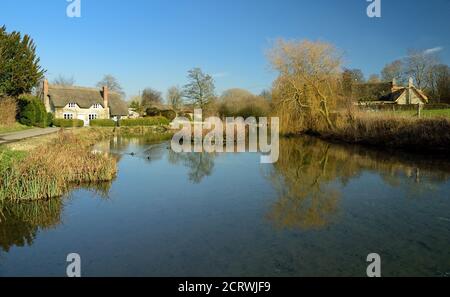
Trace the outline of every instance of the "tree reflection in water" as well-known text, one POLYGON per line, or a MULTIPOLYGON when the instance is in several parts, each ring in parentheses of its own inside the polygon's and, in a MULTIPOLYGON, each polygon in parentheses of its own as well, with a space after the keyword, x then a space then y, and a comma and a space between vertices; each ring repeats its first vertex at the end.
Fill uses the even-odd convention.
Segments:
MULTIPOLYGON (((0 249, 7 253, 14 246, 20 247, 31 246, 39 230, 48 230, 56 227, 62 223, 62 214, 65 201, 70 198, 67 197, 63 198, 56 198, 45 201, 38 201, 17 203, 13 202, 4 202, 0 203, 0 249)), ((75 186, 71 189, 81 188, 95 193, 95 197, 100 197, 107 200, 112 182, 104 182, 106 183, 86 184, 75 186)))
POLYGON ((450 176, 450 161, 444 157, 440 159, 435 156, 421 156, 399 152, 389 152, 371 149, 362 146, 333 144, 309 137, 281 139, 280 144, 280 159, 265 175, 273 184, 278 194, 278 200, 272 207, 268 216, 277 227, 291 229, 307 229, 322 228, 330 224, 338 217, 340 201, 342 197, 341 189, 345 187, 351 179, 355 179, 365 173, 376 173, 384 183, 392 187, 403 187, 407 193, 407 197, 418 197, 435 190, 438 185, 449 180, 450 176))
POLYGON ((189 169, 188 177, 191 182, 195 184, 199 184, 205 177, 210 176, 213 172, 215 155, 208 153, 176 153, 169 149, 168 159, 171 164, 181 164, 189 169))

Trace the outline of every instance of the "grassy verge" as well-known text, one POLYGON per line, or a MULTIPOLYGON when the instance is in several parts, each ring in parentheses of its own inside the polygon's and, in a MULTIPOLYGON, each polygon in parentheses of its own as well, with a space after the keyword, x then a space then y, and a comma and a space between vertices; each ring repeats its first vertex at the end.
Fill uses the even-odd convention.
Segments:
POLYGON ((0 152, 0 201, 30 201, 51 198, 61 196, 74 185, 82 183, 109 181, 113 179, 116 173, 116 160, 109 156, 91 153, 91 146, 100 139, 110 135, 110 131, 91 129, 87 129, 77 133, 61 131, 54 139, 27 152, 21 152, 4 149, 0 152))
MULTIPOLYGON (((442 117, 449 118, 450 120, 450 109, 439 109, 435 110, 422 110, 421 113, 421 117, 424 118, 437 118, 442 117)), ((389 116, 410 117, 417 117, 417 111, 411 110, 407 110, 409 111, 387 111, 379 112, 383 115, 389 116)))
POLYGON ((15 124, 4 126, 5 125, 0 125, 0 134, 12 133, 13 132, 18 132, 26 130, 31 129, 31 127, 26 126, 16 122, 15 124))

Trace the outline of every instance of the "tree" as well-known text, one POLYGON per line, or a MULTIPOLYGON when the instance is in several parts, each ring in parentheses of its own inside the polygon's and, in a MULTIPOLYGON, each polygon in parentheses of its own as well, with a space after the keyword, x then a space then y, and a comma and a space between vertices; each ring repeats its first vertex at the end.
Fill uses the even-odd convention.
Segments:
POLYGON ((162 102, 162 93, 158 91, 151 88, 146 88, 142 93, 141 106, 145 109, 152 107, 156 104, 161 104, 162 102))
POLYGON ((167 101, 170 106, 175 110, 178 110, 181 106, 183 103, 183 99, 182 101, 183 95, 183 93, 181 89, 177 86, 172 86, 174 87, 170 87, 167 92, 167 101))
POLYGON ((450 103, 450 68, 448 65, 440 64, 432 67, 430 74, 429 92, 431 97, 439 103, 445 101, 450 103))
POLYGON ((377 83, 381 82, 380 77, 378 74, 373 74, 369 77, 368 82, 369 83, 377 83))
POLYGON ((260 96, 257 96, 246 90, 242 89, 234 88, 236 89, 230 89, 223 92, 218 103, 218 114, 223 117, 242 117, 246 118, 251 117, 256 117, 256 118, 269 115, 270 109, 270 102, 266 99, 260 96))
POLYGON ((359 69, 349 69, 345 68, 342 74, 342 85, 343 91, 345 96, 350 97, 351 97, 352 93, 353 85, 357 83, 362 83, 365 81, 363 72, 359 69))
POLYGON ((385 65, 385 66, 381 72, 381 77, 383 81, 391 81, 395 80, 399 83, 404 83, 405 81, 404 73, 403 68, 404 68, 404 64, 401 60, 397 60, 385 65))
POLYGON ((33 40, 27 34, 22 37, 21 33, 14 31, 10 33, 6 33, 6 27, 0 27, 0 94, 16 97, 21 94, 28 93, 36 86, 39 80, 43 78, 45 72, 40 65, 40 60, 36 55, 36 47, 33 40))
POLYGON ((97 88, 98 86, 100 88, 104 86, 108 87, 109 91, 115 92, 119 94, 123 97, 125 96, 123 89, 117 79, 113 76, 109 74, 108 74, 104 76, 102 80, 97 83, 97 88))
POLYGON ((437 64, 438 58, 436 54, 430 53, 426 51, 413 50, 409 50, 408 55, 405 59, 405 73, 410 76, 414 78, 416 85, 419 89, 424 89, 428 87, 430 82, 429 78, 432 68, 437 64))
POLYGON ((54 79, 52 83, 55 85, 66 86, 72 86, 75 84, 75 80, 73 76, 69 77, 66 77, 62 75, 59 75, 58 77, 54 79))
POLYGON ((184 86, 184 95, 187 100, 194 105, 203 109, 207 107, 215 98, 215 91, 214 80, 210 75, 204 74, 200 68, 194 68, 188 72, 188 77, 189 83, 184 86))
POLYGON ((332 44, 321 42, 314 42, 306 40, 302 41, 289 41, 279 40, 269 54, 273 68, 280 73, 274 84, 274 98, 277 105, 278 113, 282 116, 281 125, 281 129, 287 132, 298 132, 301 126, 298 122, 308 125, 322 125, 323 122, 328 129, 334 129, 334 125, 331 120, 330 111, 337 107, 340 92, 339 85, 341 74, 341 56, 332 44))

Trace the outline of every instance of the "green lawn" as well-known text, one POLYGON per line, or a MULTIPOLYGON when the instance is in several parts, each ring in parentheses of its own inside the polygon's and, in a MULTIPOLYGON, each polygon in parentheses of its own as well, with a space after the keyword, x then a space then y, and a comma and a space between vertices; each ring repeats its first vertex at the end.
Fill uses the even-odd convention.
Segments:
POLYGON ((0 125, 0 134, 3 134, 8 133, 21 131, 26 130, 32 128, 27 126, 26 126, 16 122, 15 124, 8 126, 4 126, 0 125))
MULTIPOLYGON (((441 109, 437 110, 422 110, 421 115, 425 118, 441 117, 445 117, 450 118, 450 109, 441 109)), ((417 111, 411 110, 409 111, 394 111, 396 112, 389 111, 383 112, 387 114, 392 114, 404 116, 409 116, 414 117, 412 116, 417 116, 417 111)))

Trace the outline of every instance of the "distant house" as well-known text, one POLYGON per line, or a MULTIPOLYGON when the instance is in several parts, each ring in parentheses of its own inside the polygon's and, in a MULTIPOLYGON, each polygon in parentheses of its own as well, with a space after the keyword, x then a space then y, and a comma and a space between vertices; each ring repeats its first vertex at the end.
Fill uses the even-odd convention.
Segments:
POLYGON ((56 119, 75 119, 82 120, 85 126, 89 126, 91 120, 100 119, 112 119, 117 121, 122 117, 128 117, 128 107, 119 94, 113 92, 109 92, 108 88, 104 87, 100 89, 69 86, 63 86, 49 85, 46 79, 43 84, 43 99, 47 112, 53 113, 56 119))
POLYGON ((391 82, 371 83, 357 84, 353 86, 352 93, 353 99, 358 101, 361 104, 395 104, 404 105, 413 104, 415 105, 428 103, 428 97, 419 89, 414 86, 412 77, 410 79, 407 87, 397 85, 395 79, 391 82))

